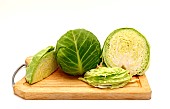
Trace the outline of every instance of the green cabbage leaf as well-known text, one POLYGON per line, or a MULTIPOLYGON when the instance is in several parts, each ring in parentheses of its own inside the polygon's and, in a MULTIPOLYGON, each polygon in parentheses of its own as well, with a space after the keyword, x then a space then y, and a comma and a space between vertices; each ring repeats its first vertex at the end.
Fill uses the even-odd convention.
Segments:
POLYGON ((129 73, 130 72, 119 67, 110 68, 108 67, 100 67, 96 69, 91 69, 91 70, 85 73, 84 78, 80 77, 79 80, 81 80, 87 83, 92 86, 100 88, 109 88, 111 89, 123 87, 130 81, 132 77, 129 73))

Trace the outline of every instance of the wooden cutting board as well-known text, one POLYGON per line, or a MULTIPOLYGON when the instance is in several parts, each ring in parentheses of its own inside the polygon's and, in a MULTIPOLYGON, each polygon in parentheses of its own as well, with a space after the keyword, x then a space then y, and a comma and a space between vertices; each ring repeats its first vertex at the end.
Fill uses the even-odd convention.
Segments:
MULTIPOLYGON (((67 74, 65 74, 59 67, 55 72, 48 77, 43 80, 32 85, 30 85, 26 82, 25 77, 13 85, 14 94, 15 94, 20 97, 26 99, 33 100, 37 99, 38 100, 46 100, 57 99, 66 100, 64 99, 71 100, 75 99, 80 100, 95 99, 100 100, 98 99, 108 100, 121 99, 128 100, 128 99, 141 100, 139 99, 147 100, 151 99, 151 90, 146 77, 146 75, 133 77, 133 81, 134 79, 136 81, 129 84, 122 88, 114 89, 103 89, 95 88, 89 85, 82 81, 78 80, 78 76, 71 76, 67 74)), ((27 58, 25 63, 29 63, 30 59, 31 58, 27 58)))

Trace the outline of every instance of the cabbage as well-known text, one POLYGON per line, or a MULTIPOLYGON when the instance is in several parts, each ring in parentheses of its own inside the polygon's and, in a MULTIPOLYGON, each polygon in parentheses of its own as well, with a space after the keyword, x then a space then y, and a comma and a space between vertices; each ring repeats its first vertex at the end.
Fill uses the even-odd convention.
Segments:
POLYGON ((88 31, 84 29, 74 29, 76 30, 71 30, 67 32, 63 35, 60 38, 57 42, 56 47, 56 58, 59 65, 64 72, 69 74, 72 75, 81 75, 85 73, 87 71, 93 68, 95 68, 100 61, 101 51, 100 43, 95 35, 89 31, 88 31))
POLYGON ((129 71, 133 75, 143 75, 147 69, 149 65, 150 55, 150 49, 149 44, 147 40, 141 33, 136 30, 132 28, 121 28, 112 32, 107 38, 104 43, 102 56, 105 63, 107 67, 121 67, 129 71))
POLYGON ((130 81, 132 77, 129 73, 130 72, 119 67, 110 68, 108 67, 100 67, 97 69, 92 69, 89 71, 85 73, 84 78, 81 78, 80 76, 79 80, 81 80, 87 83, 92 86, 100 88, 109 88, 111 89, 123 87, 130 81))
POLYGON ((47 77, 57 69, 58 65, 56 60, 55 57, 54 47, 52 46, 48 46, 47 48, 43 49, 34 55, 31 61, 27 66, 26 71, 26 81, 30 84, 32 84, 42 80, 47 77))

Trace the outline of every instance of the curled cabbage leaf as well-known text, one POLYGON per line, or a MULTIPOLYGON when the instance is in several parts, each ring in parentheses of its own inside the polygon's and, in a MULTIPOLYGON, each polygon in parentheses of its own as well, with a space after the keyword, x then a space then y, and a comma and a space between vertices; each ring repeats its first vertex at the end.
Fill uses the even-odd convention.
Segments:
POLYGON ((143 75, 147 69, 149 65, 150 55, 150 48, 149 44, 147 40, 141 33, 136 30, 132 28, 121 28, 112 32, 107 38, 104 43, 102 56, 105 63, 108 67, 121 67, 128 70, 133 75, 143 75))
POLYGON ((92 86, 100 88, 109 88, 111 89, 123 87, 130 81, 132 77, 129 73, 130 72, 119 67, 110 68, 108 67, 100 67, 97 69, 92 69, 89 71, 85 73, 84 78, 82 78, 80 77, 79 79, 87 83, 92 86))
POLYGON ((81 75, 85 73, 87 71, 93 68, 95 68, 100 61, 101 59, 101 50, 100 43, 95 35, 89 31, 88 31, 84 29, 77 29, 73 30, 70 30, 63 35, 61 37, 57 42, 56 47, 56 58, 59 65, 64 72, 69 74, 72 75, 81 75))

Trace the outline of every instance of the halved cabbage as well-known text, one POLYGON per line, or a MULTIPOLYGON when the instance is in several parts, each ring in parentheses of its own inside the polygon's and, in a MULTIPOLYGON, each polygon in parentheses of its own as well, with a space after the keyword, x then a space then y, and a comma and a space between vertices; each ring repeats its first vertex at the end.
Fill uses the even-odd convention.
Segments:
POLYGON ((105 63, 108 67, 113 67, 118 66, 116 67, 121 67, 128 70, 133 75, 143 75, 148 67, 149 66, 150 54, 150 49, 149 44, 147 40, 141 33, 136 30, 132 28, 121 28, 112 32, 107 38, 105 42, 103 47, 103 51, 102 56, 105 63))

